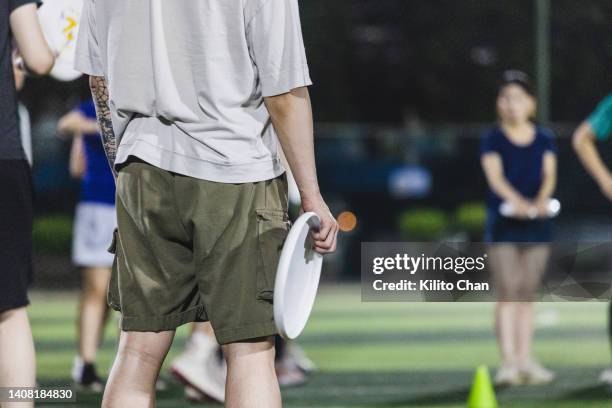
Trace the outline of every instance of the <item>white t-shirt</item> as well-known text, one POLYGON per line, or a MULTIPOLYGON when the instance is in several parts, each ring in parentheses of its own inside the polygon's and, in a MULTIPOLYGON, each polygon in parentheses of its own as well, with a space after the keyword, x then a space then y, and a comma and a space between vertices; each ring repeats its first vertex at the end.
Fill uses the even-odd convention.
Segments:
POLYGON ((114 130, 119 143, 115 166, 125 162, 131 154, 160 168, 193 177, 222 183, 244 183, 272 179, 284 173, 277 152, 278 142, 262 97, 283 94, 296 88, 311 85, 301 30, 297 0, 85 0, 76 53, 76 69, 86 74, 107 77, 114 130))

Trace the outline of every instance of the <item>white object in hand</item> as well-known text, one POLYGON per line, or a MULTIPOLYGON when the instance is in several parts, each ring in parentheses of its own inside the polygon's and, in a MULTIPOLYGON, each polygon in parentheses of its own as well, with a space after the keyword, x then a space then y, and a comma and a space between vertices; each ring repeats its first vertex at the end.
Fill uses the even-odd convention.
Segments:
POLYGON ((50 75, 54 78, 60 81, 71 81, 79 78, 82 74, 74 69, 75 53, 81 15, 83 4, 83 0, 45 0, 43 4, 38 11, 38 17, 44 36, 52 51, 56 56, 56 60, 50 75))
POLYGON ((317 230, 320 226, 320 219, 314 212, 302 214, 295 222, 285 241, 278 266, 274 291, 273 306, 275 323, 280 335, 287 339, 295 339, 301 334, 308 320, 313 307, 317 292, 321 273, 323 257, 314 250, 311 235, 311 230, 317 230))
MULTIPOLYGON (((547 205, 547 218, 554 218, 558 216, 561 210, 561 204, 559 200, 555 199, 550 199, 547 205)), ((500 207, 500 214, 505 217, 510 218, 515 218, 517 213, 516 208, 512 203, 508 202, 504 202, 500 207)), ((537 207, 533 206, 528 209, 528 218, 532 220, 538 218, 538 212, 537 207)))

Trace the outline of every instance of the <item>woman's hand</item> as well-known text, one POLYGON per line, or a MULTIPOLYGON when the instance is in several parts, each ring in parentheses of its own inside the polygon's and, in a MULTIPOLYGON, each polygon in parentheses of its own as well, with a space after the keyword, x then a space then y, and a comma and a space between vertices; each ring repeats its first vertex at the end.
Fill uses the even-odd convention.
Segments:
POLYGON ((549 218, 549 206, 550 198, 546 197, 548 198, 542 198, 535 201, 533 205, 537 210, 538 218, 549 218))
POLYGON ((537 207, 533 204, 526 200, 522 198, 518 198, 511 201, 512 204, 516 210, 516 218, 525 220, 529 219, 533 219, 534 211, 537 217, 537 207))

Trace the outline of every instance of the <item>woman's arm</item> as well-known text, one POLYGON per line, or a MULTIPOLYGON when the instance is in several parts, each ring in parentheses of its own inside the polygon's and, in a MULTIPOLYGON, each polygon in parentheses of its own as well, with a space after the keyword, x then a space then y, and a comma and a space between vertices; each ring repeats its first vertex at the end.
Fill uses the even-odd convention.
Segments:
POLYGON ((523 197, 508 181, 504 176, 502 160, 499 154, 495 153, 486 153, 482 156, 481 163, 489 185, 493 192, 505 201, 513 203, 517 210, 517 216, 521 218, 527 218, 530 206, 528 200, 523 197))
POLYGON ((90 119, 78 111, 71 111, 65 115, 59 120, 57 128, 61 134, 79 136, 87 134, 93 134, 98 133, 98 126, 96 120, 90 119))
POLYGON ((83 149, 83 139, 82 135, 76 135, 73 139, 71 148, 70 157, 69 168, 70 174, 73 178, 78 179, 82 178, 85 172, 85 157, 83 149))
POLYGON ((584 122, 576 131, 573 137, 573 146, 582 164, 597 183, 604 194, 608 199, 612 200, 612 176, 603 161, 599 153, 595 143, 596 137, 594 130, 588 122, 584 122))
POLYGON ((551 152, 546 152, 544 156, 543 165, 543 179, 541 187, 536 200, 536 205, 541 216, 547 216, 548 212, 548 203, 552 196, 556 188, 557 182, 557 158, 555 154, 551 152))

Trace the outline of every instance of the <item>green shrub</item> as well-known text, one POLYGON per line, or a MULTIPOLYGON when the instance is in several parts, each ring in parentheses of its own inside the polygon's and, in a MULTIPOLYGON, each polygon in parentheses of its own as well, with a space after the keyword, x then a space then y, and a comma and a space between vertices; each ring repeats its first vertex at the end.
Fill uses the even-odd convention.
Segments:
POLYGON ((401 214, 399 218, 399 230, 404 238, 413 241, 421 240, 422 241, 433 241, 441 238, 448 231, 449 227, 448 217, 442 210, 436 209, 421 208, 417 209, 408 210, 401 214))
POLYGON ((66 255, 70 253, 72 242, 72 234, 73 222, 72 217, 60 215, 50 216, 39 217, 34 220, 33 231, 33 237, 34 247, 37 252, 48 254, 66 255))
POLYGON ((456 227, 461 230, 464 231, 473 236, 481 235, 484 231, 486 220, 486 206, 482 203, 467 203, 462 205, 456 210, 455 219, 456 227))

